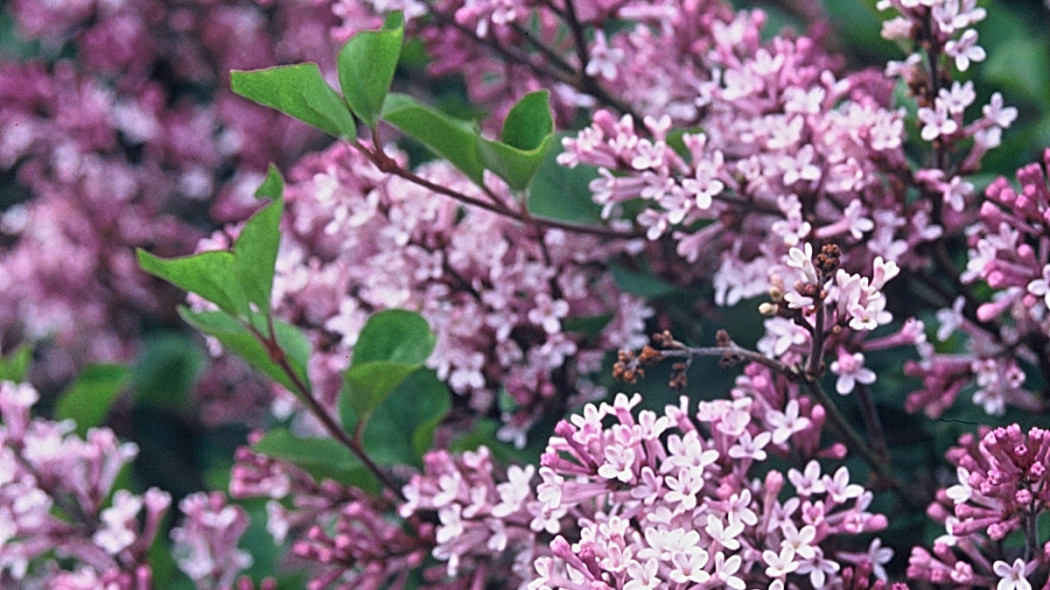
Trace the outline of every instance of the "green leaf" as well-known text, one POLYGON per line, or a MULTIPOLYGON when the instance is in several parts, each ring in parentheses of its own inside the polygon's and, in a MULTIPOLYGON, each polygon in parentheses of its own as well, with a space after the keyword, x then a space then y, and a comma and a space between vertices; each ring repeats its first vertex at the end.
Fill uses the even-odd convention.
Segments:
POLYGON ((585 165, 579 165, 574 168, 568 168, 557 163, 556 159, 558 154, 556 150, 549 150, 539 167, 529 187, 527 202, 528 209, 534 216, 582 224, 602 225, 601 207, 593 202, 589 183, 598 176, 596 168, 585 165))
POLYGON ((407 95, 391 92, 387 97, 383 107, 382 118, 409 136, 417 140, 438 156, 445 158, 479 186, 483 178, 483 168, 478 150, 478 135, 469 123, 455 119, 421 104, 407 95))
POLYGON ((282 198, 284 186, 284 181, 280 172, 276 166, 272 163, 268 166, 267 175, 263 182, 253 194, 258 198, 263 199, 263 198, 276 200, 282 198))
POLYGON ((265 106, 273 108, 337 137, 353 139, 357 136, 353 118, 339 94, 325 82, 317 65, 312 62, 250 71, 231 71, 231 87, 235 93, 265 106))
POLYGON ((256 311, 268 313, 270 309, 270 302, 274 275, 280 240, 279 224, 283 211, 283 200, 278 199, 256 212, 244 225, 233 247, 233 255, 232 270, 243 289, 248 300, 256 306, 256 311))
MULTIPOLYGON (((381 361, 353 364, 343 375, 343 388, 341 395, 347 400, 349 407, 359 419, 367 420, 371 415, 403 381, 420 368, 421 364, 413 364, 381 361)), ((344 415, 343 424, 351 424, 355 422, 346 420, 344 415)))
POLYGON ((100 364, 85 367, 77 376, 73 383, 61 394, 56 406, 55 415, 57 419, 73 419, 76 423, 76 432, 83 436, 89 428, 102 426, 117 395, 131 382, 132 370, 127 366, 111 364, 100 364))
POLYGON ((256 195, 273 195, 277 198, 251 216, 242 229, 231 251, 211 251, 173 259, 161 259, 143 250, 138 250, 138 260, 143 269, 185 290, 195 293, 217 305, 220 309, 237 317, 248 317, 251 302, 259 312, 269 313, 274 271, 280 239, 279 225, 283 209, 283 202, 280 198, 284 182, 275 168, 271 167, 268 176, 257 191, 256 195))
POLYGON ((365 428, 362 439, 365 452, 379 464, 400 464, 421 467, 423 455, 431 448, 434 432, 451 407, 451 397, 446 385, 439 380, 433 370, 423 369, 415 372, 400 384, 394 392, 375 410, 365 428))
POLYGON ((493 142, 479 137, 479 152, 485 167, 492 171, 508 182, 512 189, 519 190, 526 188, 542 163, 553 142, 554 124, 550 108, 548 90, 529 93, 513 106, 504 122, 501 142, 493 142))
POLYGON ((416 312, 392 309, 374 314, 363 327, 354 348, 351 366, 344 374, 341 408, 343 424, 348 426, 359 421, 367 422, 373 413, 404 380, 421 368, 433 349, 436 340, 425 319, 416 312))
POLYGON ((25 345, 20 345, 14 352, 7 356, 0 358, 0 381, 11 381, 17 383, 24 382, 32 356, 32 347, 25 345))
POLYGON ((340 85, 346 101, 353 113, 372 128, 376 126, 394 75, 403 44, 403 19, 399 13, 393 13, 384 29, 379 31, 362 31, 353 36, 344 46, 338 56, 338 72, 340 85))
POLYGON ((375 361, 386 361, 409 364, 422 365, 432 352, 436 340, 425 319, 417 313, 404 310, 392 309, 379 312, 370 317, 361 331, 354 349, 352 366, 375 361))
POLYGON ((168 259, 162 259, 138 248, 137 255, 140 266, 147 272, 165 280, 182 289, 194 293, 215 304, 222 310, 234 315, 243 315, 249 310, 248 300, 233 271, 234 257, 232 252, 224 251, 205 252, 183 257, 168 259))
POLYGON ((554 123, 549 98, 549 91, 545 90, 530 92, 515 104, 509 112, 504 121, 501 137, 502 142, 508 146, 523 151, 532 151, 546 144, 554 132, 554 123))
MULTIPOLYGON (((196 329, 214 337, 229 351, 240 357, 294 394, 299 394, 299 388, 293 380, 270 355, 260 342, 245 325, 227 313, 214 311, 196 312, 183 307, 179 309, 180 316, 196 329)), ((295 327, 278 320, 273 320, 277 342, 285 354, 292 371, 309 393, 310 387, 307 372, 307 363, 312 349, 306 337, 295 327)), ((257 331, 265 335, 265 318, 258 314, 253 314, 253 323, 257 331)))
POLYGON ((373 476, 351 451, 333 438, 298 438, 286 429, 276 428, 270 430, 252 447, 254 451, 292 464, 302 469, 318 481, 329 479, 348 485, 357 486, 369 491, 375 491, 379 487, 373 476))

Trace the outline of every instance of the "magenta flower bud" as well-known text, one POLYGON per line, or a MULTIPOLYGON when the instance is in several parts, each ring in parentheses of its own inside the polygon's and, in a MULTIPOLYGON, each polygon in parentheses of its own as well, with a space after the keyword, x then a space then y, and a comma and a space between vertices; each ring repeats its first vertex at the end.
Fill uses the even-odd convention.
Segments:
POLYGON ((1017 503, 1021 505, 1027 505, 1031 503, 1033 499, 1033 495, 1031 491, 1027 489, 1022 489, 1015 492, 1014 498, 1017 503))
POLYGON ((888 526, 888 520, 886 516, 881 514, 872 514, 867 520, 865 524, 864 530, 870 532, 882 530, 888 526))
POLYGON ((784 475, 778 471, 771 471, 766 474, 764 485, 765 496, 771 498, 776 498, 780 493, 785 483, 784 475))
POLYGON ((576 428, 571 423, 566 420, 562 419, 555 425, 554 433, 558 436, 568 439, 572 437, 576 433, 576 428))

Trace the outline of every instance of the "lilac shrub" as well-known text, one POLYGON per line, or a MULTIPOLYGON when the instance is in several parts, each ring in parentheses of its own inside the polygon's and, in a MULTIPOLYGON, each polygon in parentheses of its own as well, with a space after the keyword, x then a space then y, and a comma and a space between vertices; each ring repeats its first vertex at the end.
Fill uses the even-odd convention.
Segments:
MULTIPOLYGON (((516 465, 496 470, 486 447, 459 454, 435 449, 403 489, 386 489, 377 506, 350 495, 352 509, 326 511, 344 540, 313 527, 298 553, 326 566, 316 587, 333 583, 342 588, 406 583, 401 568, 421 566, 425 584, 474 588, 509 570, 501 583, 529 588, 884 587, 892 551, 870 535, 887 527, 886 517, 868 511, 875 493, 854 482, 843 459, 852 452, 867 460, 879 488, 890 488, 904 505, 921 501, 888 469, 870 391, 880 376, 866 364, 892 349, 918 348, 921 357, 905 371, 925 379, 908 408, 937 416, 951 405, 959 388, 977 383, 974 401, 993 414, 1010 405, 1035 408, 1035 398, 1019 389, 1025 373, 1014 364, 1017 346, 1031 346, 1027 359, 1042 358, 1039 325, 1024 316, 1045 316, 1033 302, 1048 291, 1037 245, 1017 248, 1002 217, 1037 208, 1044 181, 1026 168, 1021 200, 1001 180, 987 194, 1012 212, 972 205, 979 196, 967 178, 1017 115, 995 93, 976 118, 974 84, 958 78, 984 57, 973 28, 986 12, 973 3, 883 3, 901 13, 883 27, 886 39, 912 41, 924 51, 879 71, 840 73, 815 38, 782 36, 763 41, 761 12, 735 14, 715 2, 687 6, 583 3, 540 7, 512 3, 402 3, 409 29, 423 38, 433 58, 430 72, 464 74, 473 100, 504 114, 512 97, 551 81, 556 117, 592 107, 591 125, 564 141, 559 164, 596 166, 598 176, 589 185, 602 216, 614 228, 637 229, 651 245, 625 248, 607 240, 601 256, 641 254, 673 281, 712 284, 714 302, 722 307, 766 295, 760 310, 768 318, 753 352, 720 335, 717 347, 694 350, 665 333, 639 354, 622 350, 615 374, 631 383, 661 359, 677 359, 670 383, 680 389, 695 358, 717 355, 725 365, 747 363, 729 399, 701 402, 695 416, 686 399, 661 413, 631 411, 640 399, 619 395, 614 403, 588 404, 581 415, 559 422, 538 467, 516 465), (938 340, 967 324, 981 362, 940 352, 927 340, 924 317, 894 318, 890 293, 942 272, 963 299, 944 299, 942 292, 923 304, 935 309, 938 340), (906 154, 908 114, 892 94, 899 77, 918 99, 919 138, 931 157, 925 167, 906 154), (821 384, 827 372, 840 395, 858 397, 875 441, 864 440, 850 425, 821 384), (963 236, 981 252, 965 274, 950 259, 948 248, 963 236), (577 37, 575 49, 552 31, 581 30, 616 17, 636 24, 577 37), (967 285, 978 277, 1009 291, 984 306, 967 285), (961 384, 943 388, 935 380, 940 364, 953 359, 961 384), (403 519, 401 527, 378 524, 385 502, 403 519), (1018 309, 1010 326, 989 321, 1013 304, 1018 309), (353 531, 378 533, 382 543, 355 544, 353 531), (578 79, 558 78, 559 68, 576 68, 578 79), (821 440, 827 426, 843 442, 821 440), (792 466, 765 465, 771 455, 792 466)), ((511 281, 509 289, 536 307, 507 311, 507 299, 490 305, 503 282, 520 274, 501 275, 507 260, 489 257, 484 275, 458 261, 512 251, 499 233, 457 253, 457 223, 485 235, 498 218, 500 231, 536 231, 552 275, 559 259, 536 222, 512 207, 487 220, 481 208, 461 209, 489 199, 498 205, 509 196, 490 177, 480 192, 441 163, 410 169, 401 157, 363 141, 329 150, 291 185, 291 218, 277 269, 283 314, 327 337, 313 344, 341 351, 311 374, 323 384, 344 367, 356 327, 389 300, 422 312, 438 334, 438 353, 428 362, 474 409, 485 411, 497 383, 509 391, 520 382, 505 358, 528 358, 520 326, 555 335, 577 303, 511 281), (481 361, 473 369, 462 353, 514 342, 520 353, 481 361), (475 344, 480 325, 495 331, 495 344, 475 344), (466 299, 448 297, 457 287, 468 287, 466 299), (444 332, 472 319, 462 335, 444 332)), ((988 555, 952 580, 972 587, 1024 587, 1024 577, 1042 567, 981 542, 988 555)), ((1040 505, 996 511, 966 526, 949 525, 949 535, 989 531, 995 541, 1022 527, 1035 548, 1033 525, 1024 527, 1040 505)), ((309 523, 302 509, 273 508, 278 529, 309 523)), ((916 547, 909 578, 942 582, 940 568, 919 564, 916 547)), ((339 2, 347 35, 369 7, 339 2)), ((961 557, 937 544, 937 558, 951 566, 961 557)), ((1037 241, 1043 226, 1025 212, 1037 241)))
MULTIPOLYGON (((2 343, 53 338, 68 359, 47 366, 56 374, 87 359, 128 358, 142 323, 167 310, 125 247, 142 244, 171 257, 196 242, 199 256, 165 260, 140 251, 141 267, 192 292, 181 315, 204 332, 219 359, 240 355, 274 379, 271 414, 240 417, 255 429, 235 455, 228 492, 195 492, 177 503, 184 516, 165 536, 159 522, 172 500, 165 492, 116 489, 117 474, 136 453, 106 428, 75 436, 72 424, 29 417, 35 389, 2 384, 0 509, 10 515, 0 543, 1 580, 63 588, 150 588, 149 546, 169 535, 175 564, 197 588, 253 588, 244 573, 257 559, 237 545, 251 524, 248 507, 265 503, 267 533, 285 554, 273 572, 295 571, 307 588, 750 589, 1050 588, 1050 541, 1045 532, 1049 438, 1041 426, 976 426, 944 455, 953 470, 898 463, 910 441, 932 442, 935 417, 993 424, 1044 411, 1050 372, 1050 184, 1050 155, 978 191, 980 168, 1020 112, 971 74, 988 57, 975 26, 992 15, 973 0, 880 0, 884 37, 910 54, 881 68, 852 70, 825 46, 822 30, 769 32, 766 13, 711 0, 517 2, 510 0, 11 3, 20 33, 41 40, 39 60, 0 68, 0 89, 14 106, 0 114, 0 162, 35 198, 5 210, 0 300, 11 301, 2 343), (424 76, 456 79, 483 116, 473 125, 450 120, 413 102, 433 99, 412 57, 389 88, 405 34, 426 54, 424 76), (231 68, 260 68, 306 58, 322 66, 233 73, 236 92, 342 135, 328 148, 274 113, 240 105, 224 87, 231 68), (587 176, 589 202, 558 209, 574 188, 549 179, 542 190, 528 180, 587 176), (739 372, 723 391, 696 375, 709 357, 739 372), (272 170, 256 195, 274 200, 261 208, 249 197, 268 158, 288 169, 287 182, 272 170), (714 346, 693 347, 677 339, 701 339, 719 321, 714 346), (209 213, 218 230, 191 211, 215 194, 209 213), (39 261, 38 247, 79 272, 39 261), (412 342, 367 329, 405 328, 412 342), (80 298, 46 294, 73 283, 80 298), (328 40, 351 41, 335 61, 328 40), (657 396, 666 388, 681 393, 669 405, 657 396), (422 159, 406 135, 436 154, 422 159), (932 526, 914 525, 923 508, 932 526)), ((232 394, 208 398, 214 422, 267 400, 226 363, 204 383, 232 394)))
POLYGON ((947 454, 948 459, 957 469, 957 483, 938 492, 936 502, 929 507, 929 516, 944 524, 945 533, 935 540, 932 552, 920 547, 914 548, 909 559, 908 574, 910 578, 967 587, 1031 588, 1029 581, 1036 575, 1045 578, 1048 569, 1048 544, 1039 537, 1037 520, 1048 508, 1047 468, 1050 440, 1046 430, 1034 426, 1025 434, 1017 424, 993 429, 982 428, 977 435, 967 434, 947 454), (1012 535, 1018 538, 1020 547, 1009 554, 995 546, 1012 535))

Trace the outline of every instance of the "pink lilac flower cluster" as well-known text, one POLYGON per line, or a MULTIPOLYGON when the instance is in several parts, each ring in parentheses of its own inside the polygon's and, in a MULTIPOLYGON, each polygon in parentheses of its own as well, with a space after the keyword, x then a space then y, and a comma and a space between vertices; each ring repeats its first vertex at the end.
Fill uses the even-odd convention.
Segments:
MULTIPOLYGON (((319 399, 327 408, 334 405, 359 332, 372 312, 399 307, 421 312, 437 337, 436 348, 427 362, 455 393, 464 395, 472 409, 481 413, 495 411, 497 394, 505 392, 515 406, 505 416, 501 437, 523 444, 525 431, 543 414, 602 396, 604 391, 586 378, 600 368, 606 351, 644 345, 645 320, 653 313, 640 299, 619 291, 607 270, 610 259, 639 250, 640 241, 611 240, 529 225, 477 208, 467 207, 410 181, 381 173, 358 151, 344 144, 304 158, 289 174, 285 228, 277 264, 274 300, 280 316, 306 329, 315 349, 310 361, 310 375, 319 399), (572 324, 597 319, 599 328, 588 334, 572 324)), ((477 198, 513 202, 505 187, 492 180, 485 193, 446 163, 431 163, 416 172, 432 183, 477 198)), ((201 249, 222 248, 230 242, 224 233, 202 243, 201 249)))
POLYGON ((597 165, 600 176, 590 186, 606 217, 619 218, 624 210, 641 211, 633 217, 651 240, 670 240, 689 267, 684 274, 714 285, 714 302, 727 306, 768 292, 773 300, 758 347, 766 355, 819 373, 828 354, 838 393, 850 393, 857 384, 872 384, 876 375, 864 366, 865 351, 916 343, 923 336, 912 319, 897 337, 866 346, 865 334, 892 321, 883 288, 901 269, 924 266, 917 247, 944 235, 929 202, 905 200, 903 186, 908 173, 902 150, 904 131, 903 110, 890 110, 890 81, 867 71, 839 78, 834 72, 834 62, 812 39, 779 37, 761 43, 762 14, 742 14, 712 24, 702 51, 685 61, 697 68, 693 97, 698 131, 671 136, 675 114, 657 111, 645 117, 639 127, 630 115, 617 117, 602 109, 595 113, 591 126, 563 142, 567 151, 558 160, 566 166, 597 165))
POLYGON ((705 35, 733 17, 730 5, 719 0, 705 0, 684 3, 671 0, 631 1, 586 0, 562 3, 547 3, 522 0, 442 0, 434 3, 415 0, 337 0, 332 8, 342 21, 333 34, 343 39, 364 28, 373 28, 381 21, 375 14, 397 9, 405 12, 410 33, 423 39, 430 59, 427 72, 431 76, 457 75, 463 78, 471 101, 500 116, 522 95, 540 88, 551 89, 556 117, 559 122, 569 124, 579 109, 604 104, 625 111, 640 109, 646 112, 670 113, 677 122, 691 122, 696 116, 695 98, 698 78, 690 60, 675 60, 672 56, 706 49, 705 35), (610 23, 625 23, 626 34, 607 37, 601 26, 610 23))
POLYGON ((932 552, 922 547, 914 548, 909 559, 908 576, 912 579, 969 588, 996 588, 1000 590, 1028 590, 1047 586, 1050 575, 1050 540, 1036 522, 1044 520, 1050 505, 1050 482, 1047 477, 1050 464, 1050 432, 1033 426, 1026 434, 1018 424, 993 429, 982 428, 977 436, 966 434, 947 454, 948 461, 956 467, 957 480, 955 484, 937 491, 937 500, 927 508, 930 517, 945 525, 945 534, 935 540, 932 552))
POLYGON ((499 481, 489 449, 483 446, 476 450, 454 455, 442 450, 432 451, 425 456, 423 472, 414 476, 402 490, 406 500, 398 509, 402 517, 436 514, 438 523, 434 531, 434 545, 430 555, 445 564, 426 572, 430 581, 456 580, 457 587, 474 588, 498 581, 501 588, 524 588, 533 575, 533 561, 539 555, 548 553, 538 541, 540 533, 554 534, 560 530, 559 516, 542 515, 533 489, 535 466, 511 465, 499 481))
POLYGON ((404 9, 429 44, 432 72, 464 74, 474 101, 500 111, 520 95, 544 82, 554 89, 555 103, 568 107, 605 105, 626 114, 621 120, 601 109, 594 116, 594 125, 566 143, 565 164, 589 163, 599 166, 604 176, 595 183, 595 196, 609 215, 623 201, 641 198, 653 204, 636 218, 653 239, 674 232, 680 255, 696 263, 702 250, 711 252, 703 264, 724 267, 716 275, 719 300, 731 303, 764 292, 768 286, 767 266, 801 240, 871 241, 872 247, 847 262, 858 269, 879 255, 896 262, 917 244, 939 236, 939 227, 931 227, 928 207, 899 205, 894 191, 883 186, 876 172, 906 170, 901 151, 902 113, 887 109, 893 89, 884 78, 868 71, 839 80, 833 73, 834 61, 809 37, 760 42, 765 18, 761 11, 735 13, 723 2, 572 2, 563 6, 510 1, 370 2, 343 0, 335 9, 344 19, 343 35, 353 32, 370 9, 404 9), (684 138, 688 160, 665 138, 670 126, 701 126, 705 131, 684 138), (565 75, 544 81, 542 72, 575 72, 573 88, 566 88, 565 75), (631 24, 607 34, 598 24, 622 20, 631 24), (537 51, 520 56, 507 47, 532 47, 537 51), (575 31, 576 48, 558 45, 575 31), (647 132, 636 132, 633 121, 645 119, 647 132), (717 249, 701 248, 715 241, 717 249), (777 239, 762 239, 771 231, 777 239))
POLYGON ((935 166, 916 170, 914 179, 925 191, 941 197, 935 204, 935 217, 942 219, 947 231, 956 231, 974 221, 967 211, 975 197, 974 186, 963 177, 976 171, 984 154, 1000 144, 1002 131, 1010 126, 1017 116, 1017 109, 1005 106, 1001 93, 993 93, 988 104, 982 107, 982 115, 967 123, 966 112, 976 101, 977 94, 972 81, 960 82, 952 72, 965 73, 972 63, 985 60, 986 52, 977 42, 978 34, 973 26, 986 18, 986 11, 973 0, 882 0, 877 4, 880 10, 895 9, 899 15, 884 22, 882 34, 887 40, 912 42, 915 50, 902 61, 887 64, 886 74, 904 81, 918 101, 918 119, 921 124, 920 137, 933 145, 939 156, 934 159, 935 166), (945 158, 949 150, 959 152, 952 159, 945 158))
POLYGON ((173 554, 180 569, 189 576, 200 590, 232 588, 237 574, 252 564, 251 554, 237 548, 237 542, 247 528, 250 521, 246 512, 242 507, 227 504, 225 496, 219 492, 198 492, 183 498, 179 503, 179 509, 183 516, 180 526, 173 528, 170 535, 174 544, 173 554))
POLYGON ((905 365, 906 372, 923 377, 924 389, 910 395, 907 402, 909 408, 925 407, 927 414, 935 416, 952 404, 962 390, 975 385, 972 400, 991 415, 1003 414, 1008 406, 1037 410, 1043 407, 1039 397, 1026 387, 1026 367, 1046 377, 1050 372, 1044 352, 1050 339, 1050 280, 1050 258, 1046 243, 1046 228, 1050 222, 1050 191, 1047 180, 1050 153, 1048 149, 1041 163, 1032 163, 1017 171, 1018 191, 1003 176, 993 181, 985 191, 986 200, 981 204, 977 221, 968 233, 969 249, 967 267, 961 278, 967 282, 983 281, 994 290, 990 301, 974 302, 972 315, 963 314, 968 302, 960 295, 951 307, 938 312, 938 336, 942 341, 955 334, 966 334, 967 351, 954 354, 937 354, 928 347, 920 348, 922 359, 905 365))
POLYGON ((551 556, 538 558, 531 589, 728 587, 736 589, 763 588, 835 587, 847 565, 864 564, 885 579, 884 565, 893 554, 876 539, 866 542, 856 537, 884 529, 886 517, 866 511, 874 495, 852 481, 848 467, 840 466, 826 473, 817 456, 842 457, 842 448, 818 449, 823 410, 798 397, 795 387, 753 366, 729 399, 701 402, 695 414, 690 412, 688 398, 658 414, 650 410, 634 411, 642 398, 619 394, 612 404, 587 405, 582 413, 561 422, 542 457, 536 494, 544 517, 573 520, 574 526, 563 526, 550 544, 551 556), (789 450, 797 453, 798 467, 784 472, 766 467, 769 455, 787 456, 789 450))
POLYGON ((790 247, 834 241, 844 250, 846 267, 857 271, 878 257, 902 264, 911 246, 936 236, 927 212, 914 207, 907 210, 887 184, 879 181, 884 172, 902 166, 902 112, 888 110, 891 87, 868 71, 838 79, 832 71, 833 62, 812 39, 778 37, 764 44, 759 41, 763 19, 756 13, 717 23, 706 40, 707 51, 682 56, 681 61, 703 64, 692 95, 697 113, 693 123, 704 131, 668 137, 675 119, 667 112, 655 111, 647 114, 640 129, 633 118, 598 110, 591 126, 563 142, 567 151, 559 159, 567 167, 583 163, 598 166, 600 175, 590 186, 606 217, 618 217, 625 203, 639 201, 646 206, 634 218, 652 241, 670 235, 680 256, 713 276, 717 303, 730 305, 768 290, 771 267, 785 260, 790 247))
POLYGON ((425 455, 423 471, 412 475, 396 501, 389 492, 373 497, 354 487, 328 480, 318 483, 301 469, 242 448, 238 452, 230 491, 236 497, 270 497, 268 528, 277 542, 292 538, 292 551, 313 573, 308 589, 402 587, 413 570, 419 570, 427 587, 475 589, 498 579, 502 588, 635 588, 707 586, 793 588, 817 587, 886 588, 884 567, 893 553, 867 534, 884 529, 887 519, 867 510, 873 494, 854 482, 845 465, 825 474, 820 460, 837 462, 846 454, 843 445, 820 446, 824 409, 798 394, 797 385, 761 366, 749 364, 729 399, 702 403, 691 417, 686 397, 660 414, 636 408, 641 396, 618 395, 613 403, 587 404, 582 412, 559 424, 537 471, 532 465, 497 468, 487 447, 459 454, 437 449, 425 455), (794 457, 800 467, 783 473, 767 466, 769 457, 794 457))
POLYGON ((110 429, 90 429, 83 439, 73 432, 74 425, 70 421, 56 422, 30 416, 30 409, 38 399, 37 391, 31 385, 0 381, 0 526, 0 584, 4 587, 43 587, 65 590, 96 588, 119 590, 148 590, 152 575, 148 553, 171 501, 170 495, 153 487, 141 496, 113 487, 119 472, 137 455, 137 447, 130 443, 120 443, 110 429))
POLYGON ((276 63, 321 58, 330 67, 335 46, 326 33, 335 21, 326 2, 299 0, 259 3, 243 0, 229 2, 130 0, 119 2, 13 0, 2 9, 22 39, 39 42, 34 53, 21 57, 6 54, 0 65, 0 171, 5 177, 0 216, 0 305, 7 311, 0 322, 0 342, 7 351, 20 342, 51 342, 34 368, 35 383, 61 382, 85 362, 130 360, 144 326, 178 321, 172 313, 178 295, 139 272, 132 250, 139 245, 161 255, 187 254, 211 222, 206 211, 221 221, 242 218, 252 203, 251 194, 268 162, 289 163, 320 137, 304 125, 235 97, 228 89, 229 69, 264 67, 276 63))

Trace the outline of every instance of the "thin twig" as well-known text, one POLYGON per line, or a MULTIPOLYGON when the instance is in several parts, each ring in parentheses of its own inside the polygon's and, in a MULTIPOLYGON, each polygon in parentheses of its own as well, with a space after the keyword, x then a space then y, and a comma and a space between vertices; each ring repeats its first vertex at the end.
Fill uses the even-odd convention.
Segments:
POLYGON ((444 195, 462 203, 480 208, 524 223, 529 222, 548 228, 559 229, 576 233, 593 235, 610 238, 635 239, 645 235, 639 231, 619 231, 603 226, 582 225, 558 220, 531 216, 527 219, 519 212, 501 203, 495 203, 483 200, 435 183, 406 169, 380 151, 380 148, 371 149, 356 141, 353 145, 364 154, 382 171, 402 178, 439 194, 444 195))
POLYGON ((829 423, 839 437, 845 440, 850 449, 854 449, 869 465, 883 482, 909 507, 922 507, 922 502, 908 494, 900 480, 895 477, 886 456, 875 451, 852 426, 823 389, 819 381, 815 376, 779 361, 765 356, 758 352, 742 348, 734 344, 727 346, 704 347, 698 348, 687 347, 659 350, 661 356, 691 359, 714 356, 735 358, 757 363, 789 378, 802 383, 810 394, 825 410, 829 423))

